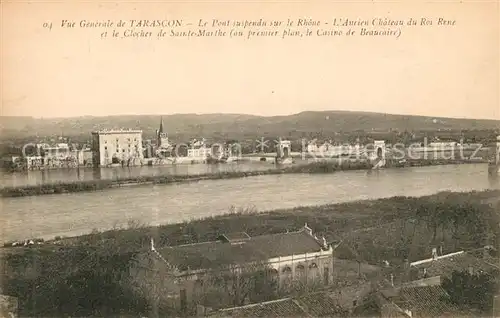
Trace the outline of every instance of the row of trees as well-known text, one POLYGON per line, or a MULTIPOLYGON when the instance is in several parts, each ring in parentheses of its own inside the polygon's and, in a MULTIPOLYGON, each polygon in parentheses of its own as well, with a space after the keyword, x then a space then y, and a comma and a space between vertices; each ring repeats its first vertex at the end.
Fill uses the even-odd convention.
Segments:
POLYGON ((451 278, 444 278, 442 285, 449 295, 452 301, 458 305, 476 309, 489 314, 493 308, 494 297, 499 287, 498 278, 486 273, 471 273, 467 271, 453 271, 451 278))
POLYGON ((500 220, 494 208, 485 204, 475 203, 468 202, 465 197, 461 202, 454 197, 452 202, 434 201, 436 202, 423 201, 421 205, 415 212, 415 218, 412 240, 415 234, 415 230, 420 223, 424 223, 431 232, 430 243, 433 245, 439 245, 447 240, 447 235, 450 234, 454 242, 455 250, 461 243, 465 247, 478 247, 486 245, 498 246, 500 220))

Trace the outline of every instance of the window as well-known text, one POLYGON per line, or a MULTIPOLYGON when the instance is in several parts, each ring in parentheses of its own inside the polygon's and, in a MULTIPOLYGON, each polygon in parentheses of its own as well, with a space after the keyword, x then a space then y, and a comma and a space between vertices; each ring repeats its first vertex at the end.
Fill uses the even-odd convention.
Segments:
POLYGON ((306 280, 305 279, 305 267, 303 265, 299 264, 300 265, 297 265, 295 273, 296 275, 297 280, 302 281, 306 280))
POLYGON ((319 272, 318 267, 316 263, 312 263, 309 265, 308 276, 313 280, 314 280, 318 278, 319 272))
POLYGON ((104 149, 107 150, 107 146, 105 146, 104 149))
POLYGON ((276 269, 272 268, 271 268, 267 270, 266 273, 268 277, 273 277, 271 278, 278 276, 278 271, 276 269))
POLYGON ((287 266, 283 268, 282 271, 283 273, 287 273, 288 274, 292 272, 291 268, 287 266))
POLYGON ((324 278, 323 276, 324 280, 324 284, 327 285, 329 284, 329 267, 324 267, 324 273, 323 271, 324 278))

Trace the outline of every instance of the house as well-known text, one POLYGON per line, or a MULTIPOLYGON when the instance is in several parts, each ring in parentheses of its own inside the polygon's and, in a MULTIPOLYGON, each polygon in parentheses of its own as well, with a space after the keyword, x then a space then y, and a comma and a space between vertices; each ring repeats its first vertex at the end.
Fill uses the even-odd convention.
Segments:
POLYGON ((460 251, 439 256, 435 247, 432 251, 432 258, 416 261, 409 264, 409 280, 396 287, 390 286, 383 289, 375 295, 376 302, 383 317, 458 317, 477 317, 479 312, 456 305, 442 286, 443 278, 451 276, 454 271, 468 271, 472 273, 486 273, 493 276, 498 275, 498 267, 495 263, 495 258, 490 253, 490 249, 484 248, 471 251, 460 251))
POLYGON ((340 306, 337 301, 329 295, 329 292, 317 292, 293 298, 288 298, 236 307, 224 309, 211 313, 205 316, 217 318, 232 317, 291 317, 347 317, 349 312, 340 306))
POLYGON ((466 270, 472 273, 476 273, 485 272, 493 275, 499 271, 498 261, 495 257, 491 256, 487 248, 483 248, 468 252, 460 251, 438 256, 436 249, 433 249, 432 257, 430 258, 410 263, 410 274, 411 280, 415 280, 424 278, 440 276, 441 277, 450 277, 454 271, 462 271, 466 270))
POLYGON ((307 286, 318 284, 329 285, 333 279, 333 248, 324 238, 319 239, 307 225, 298 231, 251 237, 245 232, 220 235, 216 241, 174 246, 157 247, 152 239, 149 251, 136 257, 131 265, 130 272, 138 292, 154 296, 155 306, 163 306, 183 311, 196 305, 206 293, 214 277, 224 276, 225 287, 232 290, 238 299, 237 303, 244 302, 245 277, 249 277, 260 271, 265 272, 266 280, 274 282, 277 289, 284 290, 296 285, 307 286))
MULTIPOLYGON (((362 299, 355 296, 356 293, 364 289, 369 288, 365 292, 372 293, 371 284, 365 281, 355 283, 349 286, 343 286, 339 288, 332 286, 320 291, 305 293, 292 297, 242 306, 222 309, 215 311, 211 311, 206 308, 198 312, 198 315, 212 317, 341 317, 356 316, 355 311, 366 304, 363 304, 362 299), (354 290, 358 291, 353 293, 354 290)), ((366 309, 361 316, 366 317, 366 309)))
POLYGON ((273 301, 266 302, 247 305, 245 306, 235 307, 221 310, 207 315, 209 317, 217 318, 234 317, 238 317, 242 318, 246 317, 250 318, 257 317, 303 317, 307 315, 303 308, 299 305, 297 301, 291 298, 286 298, 273 301))
POLYGON ((386 289, 379 292, 377 296, 382 318, 397 317, 413 318, 418 317, 464 317, 465 312, 451 301, 450 297, 444 289, 439 285, 431 285, 429 286, 412 286, 386 289))

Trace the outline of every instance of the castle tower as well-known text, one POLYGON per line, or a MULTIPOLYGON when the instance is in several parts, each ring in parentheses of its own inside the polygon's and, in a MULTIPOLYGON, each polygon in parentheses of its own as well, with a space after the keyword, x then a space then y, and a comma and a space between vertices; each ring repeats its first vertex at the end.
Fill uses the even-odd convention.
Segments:
POLYGON ((372 168, 376 169, 385 166, 386 162, 386 148, 385 141, 383 140, 375 140, 374 143, 374 153, 372 157, 375 162, 376 160, 375 166, 372 168))
POLYGON ((279 138, 277 146, 277 157, 280 158, 286 158, 290 157, 291 147, 291 142, 288 140, 283 140, 280 138, 279 138))

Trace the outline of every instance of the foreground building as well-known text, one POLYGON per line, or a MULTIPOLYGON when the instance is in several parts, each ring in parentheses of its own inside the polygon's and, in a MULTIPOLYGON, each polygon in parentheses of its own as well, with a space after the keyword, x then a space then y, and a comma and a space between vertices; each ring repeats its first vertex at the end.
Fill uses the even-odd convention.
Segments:
MULTIPOLYGON (((239 299, 233 302, 240 304, 245 303, 245 294, 249 294, 248 283, 245 279, 255 277, 256 272, 265 272, 266 279, 275 283, 276 289, 285 290, 298 284, 305 286, 330 284, 333 279, 333 248, 323 239, 317 238, 306 224, 300 231, 251 237, 245 233, 238 233, 222 235, 216 241, 176 246, 156 247, 152 240, 149 252, 137 257, 131 267, 130 271, 138 291, 149 296, 156 306, 165 306, 178 310, 185 311, 199 304, 214 282, 214 278, 221 277, 225 287, 231 289, 230 293, 239 299)), ((221 290, 218 286, 211 290, 221 290)))
POLYGON ((461 272, 466 271, 471 274, 480 273, 485 273, 497 278, 499 272, 498 259, 491 255, 492 250, 488 247, 467 252, 462 251, 446 254, 440 254, 437 248, 432 248, 432 258, 416 261, 409 264, 409 279, 398 286, 393 282, 375 295, 375 301, 382 317, 387 318, 400 317, 404 318, 427 317, 478 317, 482 314, 474 309, 461 306, 453 302, 450 296, 443 286, 444 279, 452 276, 453 272, 461 272))
POLYGON ((329 292, 317 292, 299 297, 282 299, 243 306, 224 309, 214 312, 199 311, 197 315, 216 318, 233 317, 246 317, 250 318, 257 317, 342 317, 347 317, 349 312, 340 306, 337 300, 332 297, 329 292))
POLYGON ((378 303, 380 306, 381 316, 384 318, 392 318, 399 317, 403 318, 428 317, 473 317, 469 312, 466 316, 463 309, 459 307, 451 301, 450 297, 444 289, 438 284, 424 286, 410 286, 383 290, 378 295, 378 303))
POLYGON ((110 166, 114 164, 119 165, 141 165, 144 158, 142 147, 142 130, 102 130, 100 131, 92 132, 92 141, 93 163, 93 167, 103 167, 110 166))

